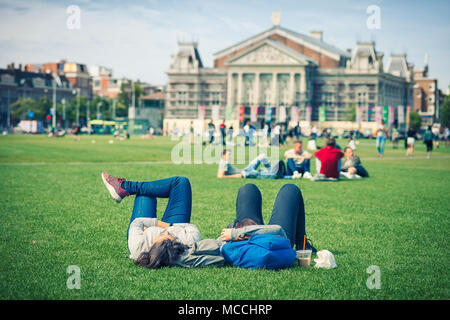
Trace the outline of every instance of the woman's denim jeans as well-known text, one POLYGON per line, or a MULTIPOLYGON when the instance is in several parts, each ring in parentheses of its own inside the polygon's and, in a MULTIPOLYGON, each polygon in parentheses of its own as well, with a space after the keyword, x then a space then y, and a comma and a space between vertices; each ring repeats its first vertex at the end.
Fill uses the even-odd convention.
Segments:
MULTIPOLYGON (((157 208, 157 198, 169 198, 168 203, 161 221, 168 223, 190 223, 192 203, 192 194, 190 182, 186 177, 175 176, 170 178, 160 180, 145 182, 122 181, 121 187, 131 195, 136 194, 132 214, 128 228, 135 218, 141 217, 156 218, 157 208)), ((127 240, 128 238, 128 230, 127 232, 127 240)))

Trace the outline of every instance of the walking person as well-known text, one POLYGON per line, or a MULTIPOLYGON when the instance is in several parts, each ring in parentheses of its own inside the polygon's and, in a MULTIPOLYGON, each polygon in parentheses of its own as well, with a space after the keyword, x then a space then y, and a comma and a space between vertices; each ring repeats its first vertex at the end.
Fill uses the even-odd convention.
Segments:
POLYGON ((215 131, 215 126, 212 120, 210 120, 210 122, 208 124, 209 141, 209 144, 211 144, 213 143, 215 138, 214 139, 215 131))
POLYGON ((398 128, 393 128, 392 133, 392 137, 391 137, 393 145, 393 149, 397 149, 398 147, 399 133, 397 129, 398 128))
POLYGON ((407 149, 406 154, 408 158, 412 158, 413 157, 415 141, 416 137, 416 132, 413 127, 410 127, 407 132, 406 139, 407 145, 407 149))
POLYGON ((439 129, 436 127, 435 126, 432 130, 433 136, 433 148, 438 149, 439 147, 439 129))
POLYGON ((376 138, 377 136, 376 144, 378 153, 378 157, 382 158, 384 153, 384 147, 386 139, 386 134, 387 136, 385 129, 383 125, 381 125, 379 129, 377 131, 376 138))
POLYGON ((189 131, 190 139, 190 144, 194 144, 194 130, 193 123, 191 120, 190 125, 189 131))
POLYGON ((301 139, 302 134, 300 124, 299 126, 299 122, 297 122, 294 128, 294 133, 297 141, 300 141, 301 139))
POLYGON ((232 125, 230 125, 230 128, 229 126, 226 136, 227 134, 228 139, 227 139, 229 144, 231 144, 233 141, 233 133, 234 129, 232 125))
POLYGON ((426 146, 427 155, 427 159, 430 159, 431 157, 431 153, 433 149, 433 135, 432 128, 433 127, 429 126, 428 127, 424 134, 424 143, 426 146))
POLYGON ((225 146, 226 144, 226 126, 223 120, 222 123, 220 125, 220 129, 222 141, 222 145, 225 146))
POLYGON ((317 139, 318 133, 318 128, 314 125, 311 130, 311 136, 314 141, 317 139))
POLYGON ((450 145, 450 131, 449 127, 446 127, 444 130, 444 138, 446 143, 446 147, 449 147, 450 145))

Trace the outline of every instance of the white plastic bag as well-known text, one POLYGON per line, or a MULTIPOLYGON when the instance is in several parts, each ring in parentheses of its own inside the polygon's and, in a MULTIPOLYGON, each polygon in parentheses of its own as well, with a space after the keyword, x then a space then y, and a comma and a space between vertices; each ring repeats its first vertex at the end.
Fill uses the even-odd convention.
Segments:
POLYGON ((310 150, 317 150, 317 148, 315 140, 309 140, 307 144, 307 149, 310 150))
POLYGON ((318 258, 313 260, 317 263, 313 266, 316 268, 324 268, 329 269, 336 268, 337 266, 333 255, 330 251, 326 250, 321 250, 317 252, 317 256, 318 258))
POLYGON ((351 149, 355 151, 356 150, 356 146, 354 140, 351 140, 348 144, 347 146, 351 148, 351 149))

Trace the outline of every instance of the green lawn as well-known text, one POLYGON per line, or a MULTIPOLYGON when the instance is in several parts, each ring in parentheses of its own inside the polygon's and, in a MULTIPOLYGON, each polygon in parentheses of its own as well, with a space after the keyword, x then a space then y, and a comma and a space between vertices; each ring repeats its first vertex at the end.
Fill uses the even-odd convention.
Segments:
MULTIPOLYGON (((363 140, 357 150, 370 174, 371 178, 357 181, 313 182, 306 180, 267 180, 215 179, 217 165, 199 164, 171 165, 171 149, 177 142, 163 136, 150 141, 134 137, 129 141, 108 142, 112 137, 83 136, 79 143, 70 137, 52 139, 42 136, 0 136, 0 201, 1 207, 0 242, 0 299, 450 299, 449 267, 450 149, 442 147, 434 152, 431 160, 425 159, 424 145, 418 142, 414 159, 406 159, 404 149, 393 150, 390 144, 386 145, 385 159, 377 160, 374 140, 363 140), (99 176, 102 171, 133 180, 153 180, 175 175, 187 176, 191 181, 193 193, 192 223, 198 226, 204 238, 219 237, 222 228, 234 219, 235 200, 238 189, 246 182, 253 182, 260 188, 263 196, 264 219, 268 222, 275 197, 280 187, 286 183, 295 183, 301 188, 305 200, 307 233, 318 249, 327 249, 334 254, 338 268, 331 270, 297 267, 282 271, 250 270, 231 267, 195 269, 170 268, 152 270, 136 267, 127 257, 126 232, 134 198, 125 199, 119 206, 110 198, 99 176), (379 266, 381 273, 381 290, 369 290, 365 284, 369 276, 365 269, 373 265, 379 266), (66 268, 71 265, 77 265, 81 271, 81 290, 68 290, 66 283, 69 276, 66 268)), ((160 200, 158 211, 160 217, 167 201, 160 200)), ((340 140, 341 147, 346 141, 340 140)))

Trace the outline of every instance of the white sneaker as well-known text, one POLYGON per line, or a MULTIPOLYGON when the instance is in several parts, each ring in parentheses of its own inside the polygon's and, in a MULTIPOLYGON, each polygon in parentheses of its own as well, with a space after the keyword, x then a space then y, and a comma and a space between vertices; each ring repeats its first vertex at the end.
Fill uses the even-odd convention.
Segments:
POLYGON ((312 176, 310 172, 306 172, 303 174, 303 178, 310 179, 312 178, 312 176))
POLYGON ((300 179, 302 176, 302 174, 296 171, 293 173, 293 174, 292 178, 295 179, 300 179))
POLYGON ((351 179, 350 175, 346 172, 341 171, 340 174, 340 176, 343 176, 347 178, 347 179, 351 179))

